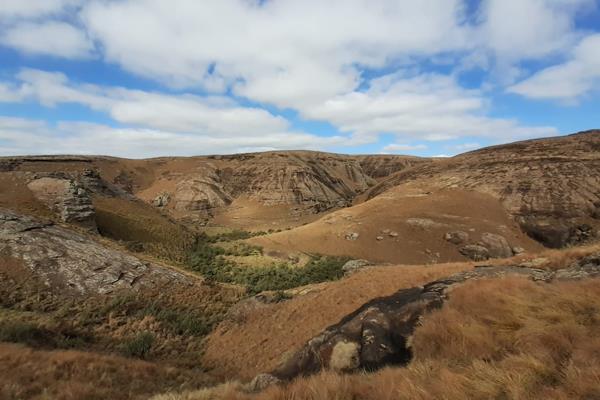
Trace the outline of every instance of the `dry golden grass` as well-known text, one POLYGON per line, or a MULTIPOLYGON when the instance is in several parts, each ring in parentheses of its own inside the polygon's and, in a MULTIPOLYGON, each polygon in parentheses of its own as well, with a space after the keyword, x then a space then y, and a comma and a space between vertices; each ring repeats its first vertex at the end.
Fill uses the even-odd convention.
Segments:
POLYGON ((387 368, 373 374, 339 375, 330 371, 311 377, 298 379, 286 386, 274 387, 255 395, 246 394, 230 386, 217 388, 212 392, 205 391, 197 398, 193 392, 180 397, 175 396, 156 398, 162 400, 225 399, 310 400, 399 399, 448 399, 600 399, 600 280, 548 284, 532 282, 522 278, 509 278, 469 282, 452 291, 450 299, 444 307, 426 317, 422 326, 416 331, 413 342, 415 358, 407 368, 387 368))
POLYGON ((21 345, 0 343, 0 399, 10 399, 61 400, 146 399, 155 393, 171 389, 178 389, 183 385, 190 388, 203 386, 211 382, 205 375, 154 363, 120 357, 77 351, 54 351, 34 350, 21 345))
POLYGON ((205 351, 202 362, 206 366, 212 368, 211 372, 222 379, 251 379, 255 374, 275 368, 286 354, 291 353, 328 326, 337 322, 343 317, 374 298, 389 295, 400 289, 420 285, 473 267, 473 263, 454 263, 428 266, 394 266, 376 267, 361 271, 345 279, 314 286, 314 291, 280 303, 263 305, 259 307, 250 307, 236 314, 237 318, 222 322, 208 338, 205 344, 205 351))
POLYGON ((195 239, 194 234, 183 226, 171 220, 151 206, 140 201, 131 201, 126 199, 97 196, 93 199, 96 212, 96 221, 101 234, 112 239, 123 241, 131 245, 137 244, 143 246, 139 249, 158 257, 174 262, 183 262, 193 246, 195 239))

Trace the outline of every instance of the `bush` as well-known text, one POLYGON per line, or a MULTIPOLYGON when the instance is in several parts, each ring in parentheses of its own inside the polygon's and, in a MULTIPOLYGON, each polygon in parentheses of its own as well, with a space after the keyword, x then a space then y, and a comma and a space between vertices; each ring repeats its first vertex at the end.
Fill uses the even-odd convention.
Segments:
POLYGON ((341 278, 343 274, 342 268, 348 257, 333 257, 327 256, 315 257, 303 268, 296 268, 286 264, 264 267, 240 267, 233 262, 221 256, 228 254, 225 250, 206 243, 199 242, 197 248, 191 255, 188 263, 191 269, 200 273, 209 280, 225 283, 239 284, 245 286, 250 294, 254 294, 268 290, 284 290, 313 283, 317 283, 341 278))
POLYGON ((91 340, 91 338, 70 330, 57 328, 59 329, 50 330, 31 323, 18 321, 6 321, 0 325, 0 342, 22 343, 34 347, 57 348, 72 348, 81 347, 91 340))
POLYGON ((135 337, 123 343, 122 348, 122 353, 127 356, 132 357, 142 358, 146 358, 148 355, 154 342, 155 338, 153 334, 149 332, 142 332, 135 337))
POLYGON ((24 343, 30 345, 38 345, 46 341, 49 335, 47 331, 33 324, 29 323, 13 321, 8 321, 0 325, 0 341, 18 343, 24 343))

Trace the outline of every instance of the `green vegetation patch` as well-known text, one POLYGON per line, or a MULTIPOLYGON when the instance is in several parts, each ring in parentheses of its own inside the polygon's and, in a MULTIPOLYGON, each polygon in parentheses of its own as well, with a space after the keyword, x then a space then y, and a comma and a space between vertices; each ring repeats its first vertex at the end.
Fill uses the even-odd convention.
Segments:
MULTIPOLYGON (((189 265, 191 269, 202 274, 205 278, 219 282, 237 284, 245 286, 250 294, 254 294, 268 290, 284 290, 309 284, 340 279, 343 275, 342 266, 350 259, 346 257, 339 257, 323 256, 315 257, 305 266, 301 268, 291 266, 285 263, 261 267, 240 267, 235 263, 223 257, 231 252, 206 242, 199 241, 196 248, 189 257, 189 265)), ((251 252, 257 250, 251 248, 244 251, 251 252)))
POLYGON ((155 336, 150 332, 142 332, 130 339, 129 339, 122 344, 121 349, 122 353, 126 356, 131 357, 141 358, 143 359, 147 358, 151 350, 153 344, 155 340, 155 336))

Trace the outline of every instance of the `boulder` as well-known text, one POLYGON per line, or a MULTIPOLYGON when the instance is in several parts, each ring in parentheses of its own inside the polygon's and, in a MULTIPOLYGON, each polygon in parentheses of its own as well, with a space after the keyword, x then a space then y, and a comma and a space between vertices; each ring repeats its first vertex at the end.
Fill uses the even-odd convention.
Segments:
POLYGON ((508 242, 503 236, 495 234, 489 233, 483 233, 481 239, 481 245, 488 249, 489 257, 494 258, 504 258, 513 256, 513 252, 511 247, 508 242))
POLYGON ((347 261, 342 268, 343 272, 347 275, 355 272, 368 266, 372 265, 372 263, 366 260, 358 259, 354 260, 347 261))
POLYGON ((273 385, 280 383, 280 380, 271 374, 264 373, 258 375, 249 383, 243 389, 248 392, 258 392, 263 390, 273 385))
POLYGON ((359 237, 359 233, 354 232, 350 232, 345 234, 345 239, 347 240, 354 241, 358 239, 359 237))
POLYGON ((512 251, 514 255, 519 255, 525 253, 525 249, 522 247, 517 246, 512 248, 512 251))
POLYGON ((464 246, 459 249, 459 252, 466 257, 474 261, 482 261, 486 260, 490 258, 489 252, 487 248, 479 245, 470 244, 464 246))
POLYGON ((162 193, 155 197, 153 201, 153 205, 156 207, 163 207, 167 206, 170 200, 170 194, 168 193, 162 193))
POLYGON ((453 232, 448 232, 444 235, 444 239, 449 242, 456 245, 460 245, 465 243, 468 242, 469 238, 469 234, 467 232, 461 231, 451 231, 453 232))

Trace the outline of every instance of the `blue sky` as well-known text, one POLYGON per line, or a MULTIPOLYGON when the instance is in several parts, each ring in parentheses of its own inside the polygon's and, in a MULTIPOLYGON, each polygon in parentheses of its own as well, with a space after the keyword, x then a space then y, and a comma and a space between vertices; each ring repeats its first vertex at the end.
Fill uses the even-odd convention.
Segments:
POLYGON ((600 2, 596 0, 303 0, 32 0, 3 0, 0 6, 0 155, 35 154, 103 154, 135 158, 168 155, 193 155, 286 149, 308 149, 348 153, 393 153, 427 156, 452 155, 484 146, 530 138, 552 136, 600 127, 600 2))

